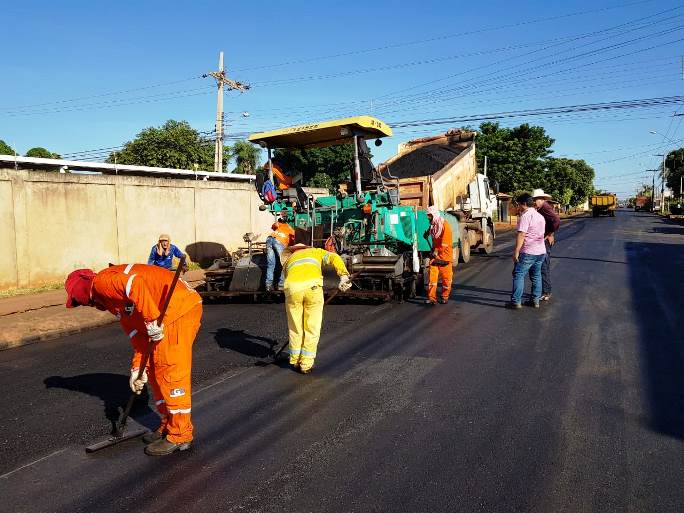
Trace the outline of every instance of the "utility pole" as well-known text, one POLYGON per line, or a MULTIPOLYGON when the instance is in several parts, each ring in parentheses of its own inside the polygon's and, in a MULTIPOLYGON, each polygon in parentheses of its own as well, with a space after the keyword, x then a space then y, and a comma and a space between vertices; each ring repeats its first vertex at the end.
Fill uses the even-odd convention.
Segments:
POLYGON ((224 84, 230 90, 238 90, 241 92, 248 90, 250 86, 233 80, 226 77, 224 66, 224 55, 222 50, 219 55, 219 67, 218 71, 213 72, 203 75, 203 78, 210 76, 216 80, 218 91, 217 101, 215 153, 214 166, 214 172, 223 172, 223 157, 224 139, 223 128, 224 124, 223 101, 224 84))

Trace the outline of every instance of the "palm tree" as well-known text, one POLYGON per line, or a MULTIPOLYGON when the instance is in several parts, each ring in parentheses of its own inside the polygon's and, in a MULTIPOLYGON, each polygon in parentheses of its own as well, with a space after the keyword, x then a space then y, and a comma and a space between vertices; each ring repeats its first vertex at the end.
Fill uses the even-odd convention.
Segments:
POLYGON ((251 174, 256 171, 258 164, 260 150, 254 145, 246 141, 237 141, 232 148, 232 155, 236 161, 236 166, 235 173, 244 174, 251 174))

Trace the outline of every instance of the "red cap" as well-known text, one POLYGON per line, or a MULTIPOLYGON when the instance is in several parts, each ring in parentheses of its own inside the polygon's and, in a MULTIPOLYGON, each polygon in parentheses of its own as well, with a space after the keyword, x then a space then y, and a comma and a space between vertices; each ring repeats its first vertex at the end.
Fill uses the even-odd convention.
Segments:
POLYGON ((73 308, 80 305, 90 305, 90 294, 92 281, 96 274, 90 269, 78 269, 69 274, 65 282, 65 286, 68 296, 66 304, 66 308, 73 308))

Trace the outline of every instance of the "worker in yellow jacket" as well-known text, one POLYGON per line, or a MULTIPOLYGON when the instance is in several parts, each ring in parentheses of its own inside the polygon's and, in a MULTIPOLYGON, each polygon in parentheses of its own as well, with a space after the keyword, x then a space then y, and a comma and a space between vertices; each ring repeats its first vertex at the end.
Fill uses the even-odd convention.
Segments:
POLYGON ((352 286, 349 273, 339 255, 322 249, 309 247, 303 244, 297 244, 284 250, 281 257, 282 264, 285 275, 284 291, 289 333, 289 363, 305 375, 310 372, 314 364, 321 328, 324 302, 322 265, 332 265, 340 278, 338 288, 344 292, 352 286))

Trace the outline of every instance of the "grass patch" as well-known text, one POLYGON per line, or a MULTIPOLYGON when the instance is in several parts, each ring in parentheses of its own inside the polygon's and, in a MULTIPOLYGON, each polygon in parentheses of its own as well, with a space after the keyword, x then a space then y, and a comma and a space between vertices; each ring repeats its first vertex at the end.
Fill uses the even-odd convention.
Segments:
POLYGON ((0 298, 5 298, 33 294, 55 290, 62 288, 64 285, 62 281, 49 283, 39 287, 13 289, 4 291, 0 291, 0 298))

